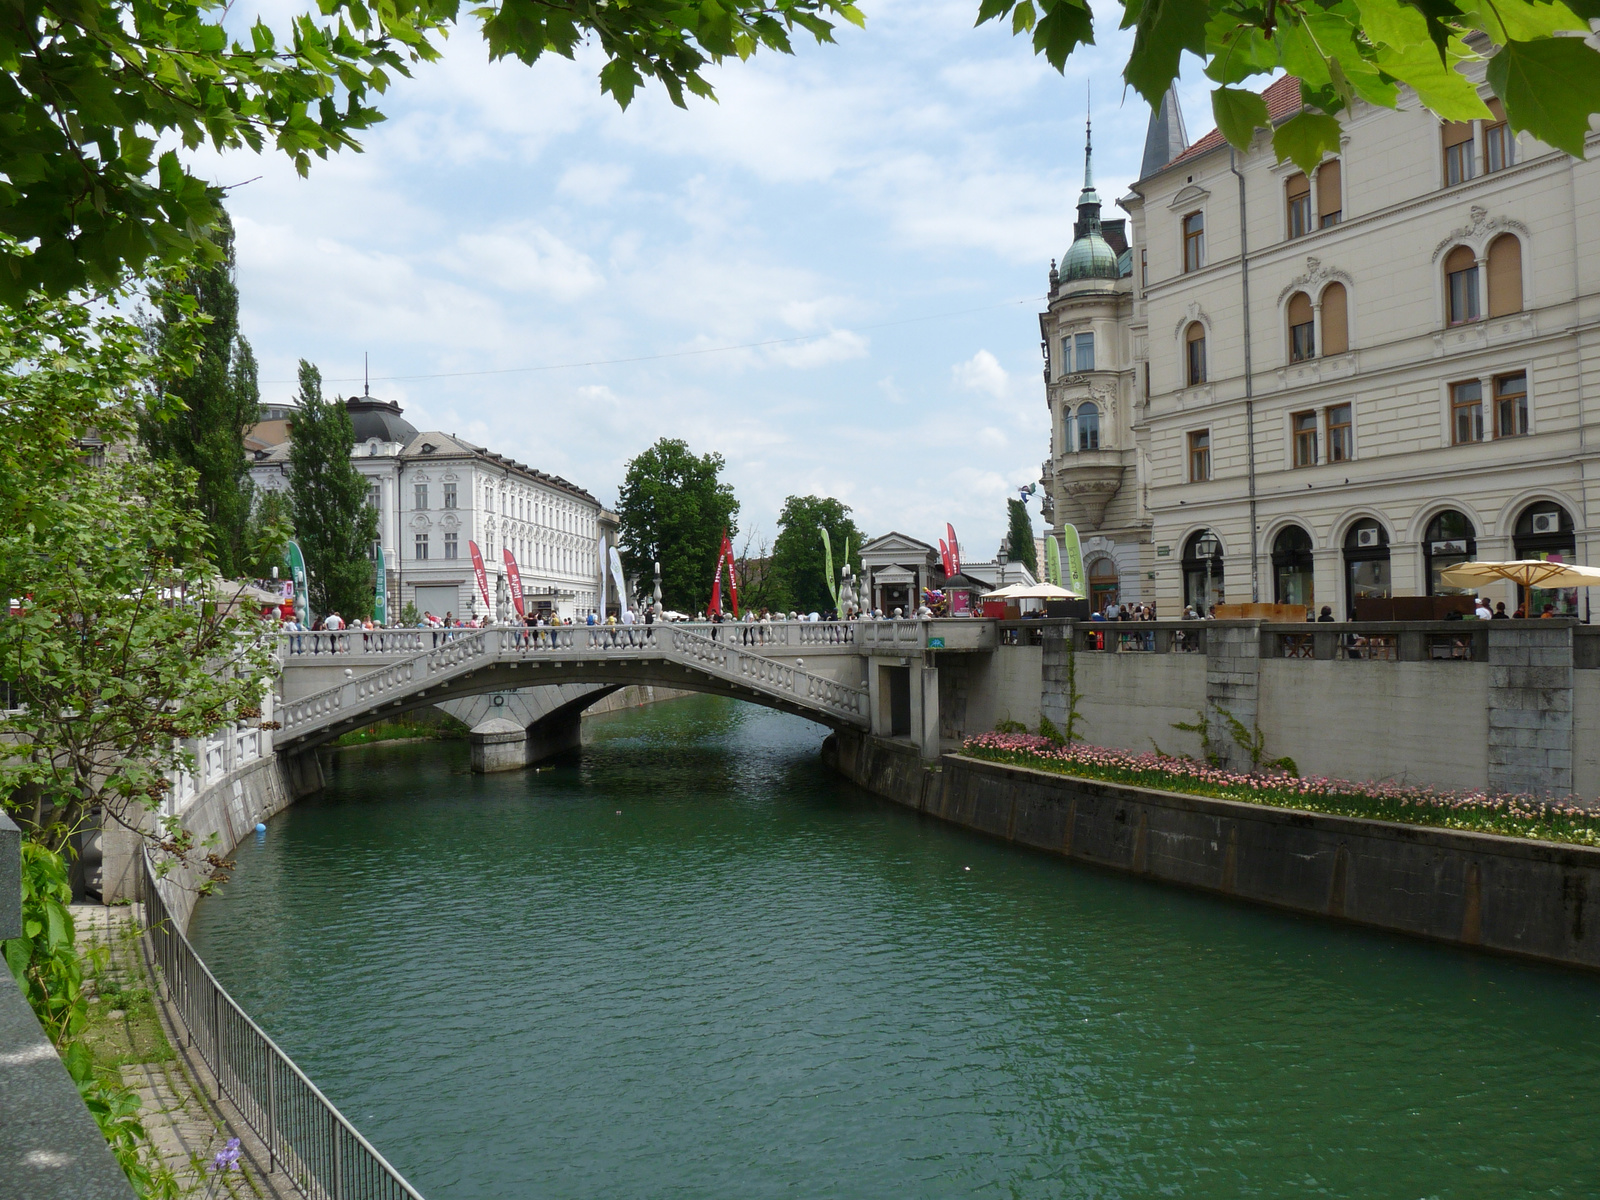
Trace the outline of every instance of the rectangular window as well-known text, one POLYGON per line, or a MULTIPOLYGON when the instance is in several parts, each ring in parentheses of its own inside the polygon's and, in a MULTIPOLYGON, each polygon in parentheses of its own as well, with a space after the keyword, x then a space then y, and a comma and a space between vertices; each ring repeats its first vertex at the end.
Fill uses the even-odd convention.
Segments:
POLYGON ((1095 370, 1095 346, 1093 333, 1078 333, 1075 338, 1075 352, 1076 370, 1081 373, 1095 370))
POLYGON ((1289 238, 1297 238, 1303 236, 1311 230, 1311 199, 1310 182, 1306 175, 1298 172, 1287 181, 1286 188, 1288 227, 1289 238))
POLYGON ((1141 287, 1148 287, 1148 266, 1147 249, 1141 248, 1140 253, 1141 275, 1141 287))
POLYGON ((1211 478, 1210 430, 1199 430, 1188 433, 1189 482, 1204 482, 1211 478))
POLYGON ((1448 273, 1450 324, 1458 324, 1477 320, 1480 315, 1478 296, 1478 269, 1475 263, 1472 267, 1448 273))
POLYGON ((1482 390, 1480 381, 1472 380, 1451 385, 1452 436, 1454 445, 1482 442, 1484 433, 1482 390))
POLYGON ((1496 416, 1495 436, 1499 438, 1527 435, 1529 428, 1526 376, 1524 371, 1513 374, 1497 377, 1494 381, 1496 416))
POLYGON ((444 482, 443 487, 443 507, 448 510, 457 509, 457 484, 453 482, 444 482))
POLYGON ((414 508, 419 511, 428 509, 428 485, 424 483, 416 483, 414 487, 414 508))
POLYGON ((425 533, 414 534, 415 559, 420 561, 429 559, 429 535, 425 533))
POLYGON ((1064 376, 1072 373, 1072 340, 1070 336, 1063 338, 1061 344, 1061 358, 1059 366, 1059 375, 1064 376))
POLYGON ((1317 464, 1317 417, 1315 412, 1301 412, 1292 415, 1294 443, 1294 464, 1296 468, 1312 466, 1317 464))
POLYGON ((1318 218, 1318 227, 1325 228, 1338 224, 1342 216, 1342 168, 1339 159, 1332 159, 1319 167, 1316 175, 1318 218))
POLYGON ((1185 273, 1195 271, 1204 266, 1205 255, 1204 234, 1204 213, 1196 212, 1186 216, 1182 221, 1185 273))
POLYGON ((1352 408, 1349 403, 1330 407, 1326 413, 1327 435, 1327 456, 1330 463, 1345 462, 1353 458, 1352 408))
POLYGON ((454 560, 458 558, 458 534, 454 532, 445 532, 443 536, 443 557, 448 560, 454 560))
POLYGON ((1315 325, 1314 320, 1291 326, 1291 361, 1298 362, 1307 360, 1315 356, 1315 325))
POLYGON ((1186 344, 1187 360, 1186 364, 1187 370, 1186 378, 1188 385, 1195 386, 1205 383, 1207 378, 1206 343, 1202 328, 1196 322, 1191 327, 1191 334, 1200 329, 1200 336, 1190 336, 1186 344))
POLYGON ((1444 124, 1442 134, 1444 150, 1445 181, 1447 186, 1454 186, 1474 178, 1473 141, 1473 122, 1448 122, 1444 124))
POLYGON ((1487 102, 1495 118, 1494 123, 1487 124, 1484 131, 1486 173, 1493 173, 1514 165, 1515 141, 1506 120, 1502 103, 1496 98, 1487 102))
POLYGON ((367 502, 368 506, 374 509, 381 509, 381 486, 377 483, 371 483, 368 488, 367 495, 367 502))

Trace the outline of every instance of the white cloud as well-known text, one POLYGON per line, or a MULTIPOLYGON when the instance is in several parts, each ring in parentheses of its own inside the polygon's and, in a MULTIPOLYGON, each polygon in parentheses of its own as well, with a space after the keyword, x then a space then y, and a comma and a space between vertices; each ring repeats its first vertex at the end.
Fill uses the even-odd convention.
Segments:
POLYGON ((604 279, 588 256, 561 241, 543 228, 523 225, 485 234, 461 234, 453 251, 441 257, 457 275, 492 284, 501 290, 542 294, 568 302, 602 289, 604 279))
POLYGON ((953 378, 960 387, 986 395, 997 400, 1005 398, 1010 390, 1010 377, 994 355, 986 349, 981 349, 969 360, 956 364, 951 369, 953 378))

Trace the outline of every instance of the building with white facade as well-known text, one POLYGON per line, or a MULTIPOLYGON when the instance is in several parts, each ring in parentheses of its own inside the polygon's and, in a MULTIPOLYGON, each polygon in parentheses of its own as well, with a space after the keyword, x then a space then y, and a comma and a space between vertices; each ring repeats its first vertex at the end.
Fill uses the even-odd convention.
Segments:
MULTIPOLYGON (((1095 597, 1156 602, 1163 617, 1222 599, 1306 604, 1352 615, 1358 598, 1444 594, 1439 572, 1455 561, 1553 556, 1593 562, 1599 535, 1600 413, 1590 412, 1600 368, 1600 139, 1591 132, 1586 163, 1511 131, 1502 119, 1442 123, 1406 93, 1399 112, 1359 103, 1341 116, 1341 150, 1309 174, 1276 159, 1266 130, 1241 154, 1213 132, 1189 146, 1171 93, 1151 123, 1141 178, 1119 203, 1131 216, 1131 249, 1114 263, 1098 219, 1099 199, 1086 182, 1073 246, 1051 278, 1048 311, 1041 315, 1053 442, 1043 472, 1052 520, 1078 526, 1095 597)), ((1280 78, 1264 91, 1274 126, 1300 110, 1298 81, 1280 78)), ((1506 584, 1494 597, 1572 611, 1575 594, 1519 596, 1506 584)))
MULTIPOLYGON (((486 569, 492 613, 507 573, 505 551, 515 556, 528 612, 581 619, 598 605, 601 563, 597 551, 603 508, 591 494, 563 479, 528 467, 452 435, 434 431, 419 433, 403 416, 399 404, 365 395, 346 400, 355 432, 354 462, 369 482, 369 499, 379 514, 379 535, 386 567, 391 620, 397 622, 407 603, 423 613, 466 619, 484 613, 484 602, 474 576, 468 542, 478 543, 486 569)), ((252 442, 271 435, 270 420, 246 435, 253 481, 263 491, 290 488, 287 428, 278 443, 249 451, 252 442)))

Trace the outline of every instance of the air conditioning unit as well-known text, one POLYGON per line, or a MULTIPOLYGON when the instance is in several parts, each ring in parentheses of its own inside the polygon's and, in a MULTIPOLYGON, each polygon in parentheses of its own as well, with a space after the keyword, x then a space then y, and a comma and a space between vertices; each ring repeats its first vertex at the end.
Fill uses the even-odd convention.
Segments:
POLYGON ((1531 529, 1533 534, 1554 534, 1560 532, 1560 519, 1558 513, 1542 513, 1531 516, 1531 529))
POLYGON ((1361 548, 1377 548, 1380 544, 1380 531, 1375 529, 1362 529, 1357 531, 1357 546, 1361 548))

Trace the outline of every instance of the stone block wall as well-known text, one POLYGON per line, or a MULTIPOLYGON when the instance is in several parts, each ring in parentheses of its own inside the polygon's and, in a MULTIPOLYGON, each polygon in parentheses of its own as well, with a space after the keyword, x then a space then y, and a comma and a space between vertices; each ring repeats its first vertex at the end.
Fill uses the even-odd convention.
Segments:
POLYGON ((1490 680, 1488 714, 1488 787, 1499 792, 1567 795, 1574 790, 1574 697, 1573 638, 1570 626, 1491 630, 1489 649, 1490 680))

